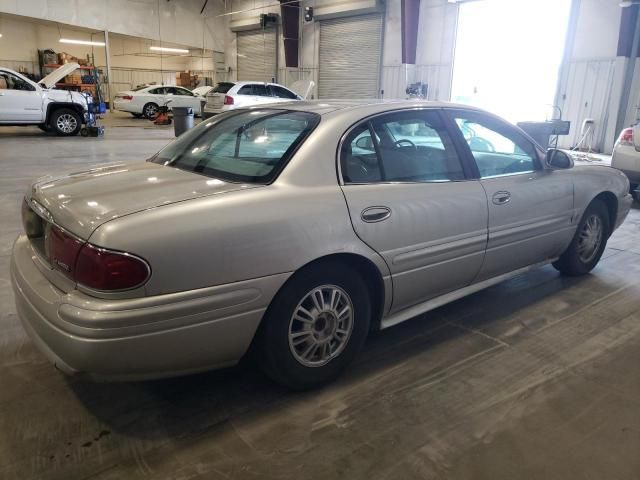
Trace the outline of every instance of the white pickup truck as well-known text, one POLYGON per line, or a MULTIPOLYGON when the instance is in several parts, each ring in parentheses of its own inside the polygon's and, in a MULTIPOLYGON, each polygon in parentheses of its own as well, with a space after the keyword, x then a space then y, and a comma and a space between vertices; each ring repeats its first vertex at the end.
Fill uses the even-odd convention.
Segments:
POLYGON ((77 135, 87 119, 90 98, 87 94, 55 89, 56 83, 77 69, 79 65, 75 63, 69 63, 60 67, 46 76, 37 83, 10 69, 0 67, 0 126, 12 126, 35 125, 46 131, 52 131, 58 135, 65 136, 77 135))

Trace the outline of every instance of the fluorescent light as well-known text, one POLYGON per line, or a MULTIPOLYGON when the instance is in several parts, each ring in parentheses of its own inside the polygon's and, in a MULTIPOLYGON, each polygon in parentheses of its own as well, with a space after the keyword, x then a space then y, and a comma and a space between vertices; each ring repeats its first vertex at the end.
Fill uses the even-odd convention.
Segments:
POLYGON ((162 47, 151 46, 149 50, 156 51, 164 52, 183 53, 189 53, 189 50, 185 49, 176 48, 162 47))
POLYGON ((58 41, 61 43, 72 44, 84 45, 101 46, 105 46, 105 43, 103 42, 87 41, 83 40, 69 39, 62 38, 58 41))

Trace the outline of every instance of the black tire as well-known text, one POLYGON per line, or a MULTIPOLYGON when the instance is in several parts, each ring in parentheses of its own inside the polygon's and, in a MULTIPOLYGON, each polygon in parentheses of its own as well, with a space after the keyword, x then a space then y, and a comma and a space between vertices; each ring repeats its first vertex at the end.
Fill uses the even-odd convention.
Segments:
POLYGON ((588 207, 584 213, 571 243, 567 249, 557 261, 552 265, 563 274, 570 276, 578 276, 587 274, 597 265, 605 249, 610 230, 610 222, 608 209, 603 201, 595 199, 588 207), (593 246, 593 251, 586 247, 587 253, 581 250, 583 244, 588 244, 583 238, 589 228, 587 224, 594 217, 599 219, 600 225, 599 242, 593 246))
MULTIPOLYGON (((308 267, 295 274, 276 295, 263 319, 257 339, 257 355, 262 369, 275 381, 293 390, 304 390, 318 387, 333 380, 350 364, 361 348, 368 334, 371 313, 369 292, 360 275, 351 268, 336 262, 328 262, 308 267), (304 336, 312 340, 302 340, 310 345, 316 341, 324 342, 318 358, 328 352, 325 363, 314 366, 304 365, 300 359, 300 353, 293 354, 295 347, 290 344, 290 329, 295 328, 295 323, 303 323, 293 319, 293 315, 304 300, 310 301, 308 295, 317 288, 322 286, 327 287, 321 294, 328 302, 331 293, 330 286, 345 294, 339 301, 350 300, 352 308, 350 334, 345 334, 346 339, 342 342, 337 338, 335 329, 340 329, 335 317, 320 321, 321 314, 317 316, 315 322, 304 336), (318 330, 321 321, 325 327, 323 331, 318 330), (320 336, 325 335, 325 339, 317 340, 316 335, 320 336), (335 342, 333 352, 331 352, 331 342, 335 342), (323 345, 328 345, 326 353, 323 345), (333 335, 327 332, 332 330, 333 325, 333 335)), ((348 302, 337 303, 337 310, 343 311, 348 302)), ((303 330, 293 330, 293 335, 300 334, 303 330)), ((319 312, 315 307, 309 311, 315 314, 319 312)), ((306 343, 301 343, 301 350, 306 349, 306 343)))
POLYGON ((134 118, 141 118, 144 116, 140 113, 131 113, 134 118))
POLYGON ((159 106, 156 103, 150 102, 146 104, 145 104, 142 111, 142 116, 150 120, 154 119, 157 115, 159 110, 159 106))
POLYGON ((632 184, 630 187, 630 192, 635 201, 640 202, 640 189, 640 185, 636 185, 632 184))
POLYGON ((48 125, 46 124, 39 124, 38 127, 41 130, 46 133, 50 131, 50 129, 48 125))
POLYGON ((74 136, 78 134, 82 127, 82 120, 77 111, 67 108, 58 108, 51 115, 49 123, 49 127, 57 136, 74 136))

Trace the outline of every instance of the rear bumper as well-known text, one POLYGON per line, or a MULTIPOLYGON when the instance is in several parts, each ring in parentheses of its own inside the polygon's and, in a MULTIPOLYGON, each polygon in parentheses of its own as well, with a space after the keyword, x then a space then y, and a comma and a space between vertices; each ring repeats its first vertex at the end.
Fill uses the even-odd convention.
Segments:
POLYGON ((92 378, 107 380, 138 380, 173 376, 233 365, 245 354, 251 342, 266 308, 289 274, 282 274, 258 279, 185 292, 133 299, 115 300, 95 299, 75 290, 65 293, 54 287, 40 271, 33 259, 34 253, 27 238, 21 235, 14 245, 11 267, 11 280, 14 291, 17 311, 25 329, 36 345, 59 369, 68 374, 85 374, 92 378))
POLYGON ((114 101, 113 104, 115 110, 122 111, 130 113, 141 113, 141 109, 136 107, 130 102, 118 101, 114 101))
POLYGON ((632 184, 636 184, 640 183, 640 152, 636 151, 635 147, 631 146, 616 144, 613 154, 611 166, 623 172, 629 179, 632 184))

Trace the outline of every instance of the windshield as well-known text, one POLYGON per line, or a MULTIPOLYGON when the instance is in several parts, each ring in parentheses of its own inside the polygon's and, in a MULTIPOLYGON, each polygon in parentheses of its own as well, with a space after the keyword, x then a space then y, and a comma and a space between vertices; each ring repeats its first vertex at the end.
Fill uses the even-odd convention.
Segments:
POLYGON ((313 113, 287 110, 263 109, 264 110, 237 111, 205 121, 193 129, 188 131, 158 153, 149 161, 229 181, 249 183, 269 183, 277 176, 295 150, 319 122, 319 115, 313 113))
POLYGON ((218 84, 212 89, 212 93, 226 93, 233 87, 234 83, 226 82, 222 82, 218 84))

